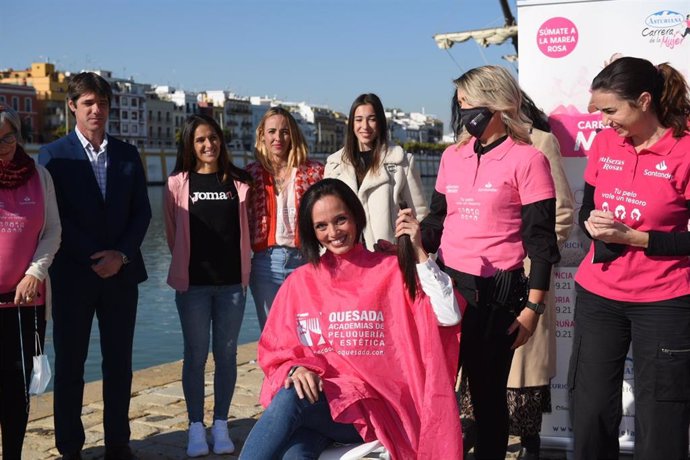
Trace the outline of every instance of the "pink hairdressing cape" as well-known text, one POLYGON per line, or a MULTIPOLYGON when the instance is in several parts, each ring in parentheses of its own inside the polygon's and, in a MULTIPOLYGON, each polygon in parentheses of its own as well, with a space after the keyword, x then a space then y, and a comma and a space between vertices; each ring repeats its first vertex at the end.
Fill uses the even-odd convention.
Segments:
POLYGON ((379 439, 395 459, 462 459, 462 438, 454 387, 459 348, 459 326, 442 327, 438 325, 428 297, 420 290, 416 300, 410 300, 395 256, 369 252, 359 244, 345 256, 335 256, 329 252, 322 257, 318 267, 308 264, 299 268, 288 277, 275 299, 258 347, 259 363, 266 376, 262 387, 260 401, 266 407, 284 384, 288 371, 295 365, 303 366, 321 375, 333 419, 341 423, 352 423, 366 442, 379 439))

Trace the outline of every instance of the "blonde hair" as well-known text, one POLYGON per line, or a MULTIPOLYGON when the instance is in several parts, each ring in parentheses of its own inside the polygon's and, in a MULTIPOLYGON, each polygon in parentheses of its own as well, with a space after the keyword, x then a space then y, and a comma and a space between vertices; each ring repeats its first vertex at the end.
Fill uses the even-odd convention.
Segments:
MULTIPOLYGON (((509 137, 518 143, 531 144, 529 134, 531 123, 520 110, 522 99, 522 95, 519 85, 513 77, 504 67, 488 65, 469 70, 454 81, 456 88, 464 92, 467 103, 475 107, 486 107, 495 112, 499 112, 503 124, 509 137)), ((464 130, 459 138, 459 145, 466 144, 472 136, 464 130)))
POLYGON ((301 131, 298 126, 294 118, 290 112, 281 107, 272 107, 263 116, 256 130, 255 153, 255 157, 268 172, 274 173, 272 164, 270 160, 269 153, 265 146, 264 139, 265 124, 269 117, 278 115, 285 117, 288 123, 288 127, 290 138, 290 148, 287 165, 290 168, 300 166, 306 162, 308 154, 308 148, 301 131))

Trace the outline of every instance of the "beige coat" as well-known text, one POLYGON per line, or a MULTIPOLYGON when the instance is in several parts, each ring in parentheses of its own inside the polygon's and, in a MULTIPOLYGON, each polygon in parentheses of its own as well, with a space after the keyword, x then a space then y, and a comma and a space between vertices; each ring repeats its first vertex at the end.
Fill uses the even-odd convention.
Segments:
POLYGON ((427 202, 424 196, 420 174, 416 167, 413 155, 405 152, 400 146, 393 146, 388 148, 377 174, 367 173, 358 189, 355 168, 343 159, 343 149, 329 156, 326 161, 324 177, 339 179, 347 184, 358 196, 363 205, 367 220, 367 225, 363 232, 367 248, 373 251, 373 246, 380 238, 395 243, 395 222, 401 201, 405 200, 414 211, 419 222, 428 214, 427 202))
MULTIPOLYGON (((531 387, 547 385, 552 377, 556 375, 556 319, 554 289, 552 276, 551 287, 545 299, 546 309, 539 321, 535 332, 527 344, 517 349, 513 359, 507 387, 512 388, 531 387)), ((551 133, 533 129, 531 136, 533 146, 545 154, 549 162, 556 192, 556 231, 559 248, 564 244, 567 239, 573 223, 573 196, 563 169, 558 141, 551 133)), ((525 270, 529 274, 530 262, 528 257, 525 261, 525 270)))

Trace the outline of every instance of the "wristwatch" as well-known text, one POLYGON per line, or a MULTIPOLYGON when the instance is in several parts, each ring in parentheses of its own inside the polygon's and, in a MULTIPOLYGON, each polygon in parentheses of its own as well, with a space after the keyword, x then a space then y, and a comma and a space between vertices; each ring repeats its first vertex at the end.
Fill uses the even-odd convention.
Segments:
POLYGON ((528 300, 525 305, 525 307, 530 309, 532 310, 539 315, 542 315, 544 312, 546 307, 544 303, 543 302, 537 303, 532 302, 528 300))
POLYGON ((124 265, 126 265, 130 263, 130 259, 124 253, 120 252, 122 263, 124 265))
POLYGON ((292 377, 292 376, 295 372, 300 366, 292 366, 288 373, 288 377, 292 377))

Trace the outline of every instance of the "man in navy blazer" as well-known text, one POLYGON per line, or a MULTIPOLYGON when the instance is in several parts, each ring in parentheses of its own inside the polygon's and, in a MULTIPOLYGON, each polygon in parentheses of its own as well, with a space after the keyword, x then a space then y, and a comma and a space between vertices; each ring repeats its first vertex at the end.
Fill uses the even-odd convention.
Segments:
POLYGON ((138 149, 105 133, 112 97, 112 89, 106 80, 94 73, 84 72, 71 78, 68 87, 68 104, 76 120, 76 129, 66 136, 41 148, 38 161, 47 167, 53 178, 62 226, 62 244, 50 269, 53 299, 53 338, 55 353, 54 409, 56 445, 64 459, 80 459, 85 437, 81 416, 84 384, 83 375, 94 313, 98 319, 102 358, 105 444, 107 460, 135 459, 129 446, 130 430, 128 417, 132 375, 132 347, 138 297, 138 284, 147 278, 140 248, 151 218, 145 175, 138 149))

